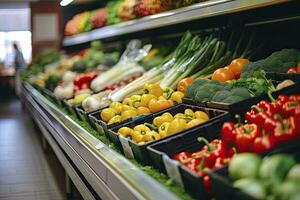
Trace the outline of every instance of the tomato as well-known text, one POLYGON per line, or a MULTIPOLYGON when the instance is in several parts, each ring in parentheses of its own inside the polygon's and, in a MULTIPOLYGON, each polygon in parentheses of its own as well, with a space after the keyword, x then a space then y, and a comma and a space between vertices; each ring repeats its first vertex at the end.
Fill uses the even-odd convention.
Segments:
POLYGON ((248 59, 238 58, 236 59, 235 59, 230 63, 229 68, 233 73, 236 79, 240 77, 241 72, 245 65, 249 63, 249 60, 248 59))
POLYGON ((215 71, 212 76, 212 80, 217 80, 221 82, 226 82, 226 81, 235 79, 234 73, 227 67, 223 68, 221 68, 215 71))
POLYGON ((185 93, 189 84, 193 81, 193 79, 189 77, 184 79, 183 79, 179 82, 177 86, 177 90, 183 93, 185 93))

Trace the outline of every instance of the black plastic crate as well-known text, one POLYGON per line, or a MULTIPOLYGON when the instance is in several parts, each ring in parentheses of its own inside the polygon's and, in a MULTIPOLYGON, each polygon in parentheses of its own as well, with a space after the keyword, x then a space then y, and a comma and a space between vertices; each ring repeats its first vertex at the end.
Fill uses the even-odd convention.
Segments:
POLYGON ((100 113, 101 108, 100 110, 98 110, 91 112, 88 116, 90 123, 93 128, 98 131, 98 133, 102 135, 106 135, 107 139, 108 137, 109 139, 108 132, 104 130, 103 126, 99 123, 100 113))
MULTIPOLYGON (((209 172, 210 178, 211 176, 211 181, 212 191, 214 194, 215 199, 220 200, 226 199, 237 200, 243 199, 248 200, 257 200, 257 199, 243 192, 237 188, 234 188, 232 182, 229 177, 228 171, 228 167, 223 167, 213 172, 209 172)), ((300 141, 299 139, 291 142, 286 143, 272 150, 265 154, 261 155, 263 157, 281 153, 289 154, 293 155, 296 160, 300 162, 300 141)))
MULTIPOLYGON (((244 100, 233 104, 229 104, 218 102, 207 102, 205 105, 206 107, 224 110, 226 110, 233 116, 236 114, 242 115, 245 110, 249 110, 251 107, 251 106, 256 104, 262 100, 267 99, 268 99, 268 95, 267 94, 257 97, 255 97, 244 100)), ((271 94, 275 97, 279 95, 280 94, 289 94, 299 90, 300 84, 300 83, 295 83, 295 84, 277 91, 276 91, 271 94)), ((194 105, 198 105, 190 99, 185 99, 184 101, 189 103, 190 104, 194 105)))
POLYGON ((95 112, 96 111, 100 110, 98 109, 93 111, 87 112, 85 111, 81 105, 80 106, 76 108, 78 114, 80 119, 83 121, 87 122, 92 125, 90 121, 90 119, 88 115, 95 112))
POLYGON ((272 79, 270 80, 278 81, 291 80, 295 82, 300 82, 300 74, 293 74, 281 73, 267 72, 266 74, 267 78, 272 79))
POLYGON ((224 118, 214 122, 206 124, 200 128, 180 134, 168 139, 149 146, 148 148, 151 161, 154 166, 162 172, 166 174, 171 178, 175 180, 177 184, 181 185, 185 190, 193 196, 198 199, 209 199, 209 196, 205 189, 203 185, 203 178, 198 174, 194 172, 178 162, 171 159, 174 155, 184 151, 191 153, 201 150, 201 149, 205 144, 197 140, 198 137, 203 137, 209 141, 221 138, 220 130, 222 125, 228 118, 224 118))
POLYGON ((108 130, 122 125, 129 122, 134 121, 138 119, 142 118, 150 114, 144 114, 136 116, 137 117, 130 118, 124 121, 115 123, 108 125, 107 123, 100 119, 100 115, 102 111, 103 110, 109 107, 110 106, 106 106, 106 107, 100 109, 96 111, 95 111, 88 115, 90 122, 94 125, 91 125, 98 128, 96 129, 100 131, 104 131, 104 132, 108 137, 110 139, 119 146, 120 146, 119 139, 113 135, 111 134, 109 134, 108 130), (102 128, 99 127, 101 126, 102 128))
POLYGON ((79 120, 80 118, 77 111, 77 107, 81 106, 79 105, 71 105, 67 102, 69 101, 65 99, 64 101, 63 99, 63 106, 66 107, 68 112, 70 113, 68 114, 75 115, 79 120))
POLYGON ((228 112, 220 110, 201 107, 192 105, 182 104, 177 105, 162 111, 155 113, 125 124, 118 126, 108 130, 110 137, 114 136, 114 141, 117 145, 121 146, 125 155, 130 158, 134 158, 135 159, 142 164, 150 164, 150 157, 148 153, 147 147, 160 141, 163 141, 169 138, 176 137, 181 134, 188 135, 202 127, 209 127, 213 128, 219 127, 221 123, 229 119, 228 112), (143 145, 139 145, 127 138, 121 136, 117 133, 118 129, 125 126, 133 128, 134 126, 145 123, 152 123, 154 118, 161 115, 166 112, 170 112, 173 116, 178 113, 183 113, 186 108, 192 109, 194 111, 204 111, 209 114, 210 118, 207 122, 191 128, 187 130, 182 131, 158 140, 147 143, 143 145))

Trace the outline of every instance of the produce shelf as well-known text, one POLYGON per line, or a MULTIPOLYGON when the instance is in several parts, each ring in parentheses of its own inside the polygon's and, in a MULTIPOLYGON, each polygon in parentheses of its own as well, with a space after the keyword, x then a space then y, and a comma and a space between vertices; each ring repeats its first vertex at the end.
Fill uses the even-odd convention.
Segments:
POLYGON ((179 199, 176 195, 171 192, 124 157, 97 139, 60 110, 52 103, 28 83, 24 83, 22 89, 22 100, 31 113, 34 120, 41 129, 45 137, 62 163, 68 174, 82 195, 86 199, 121 199, 179 199))
POLYGON ((94 40, 110 38, 123 35, 142 31, 165 27, 173 25, 187 22, 191 21, 204 19, 209 17, 218 16, 250 10, 256 9, 264 7, 278 4, 291 1, 292 0, 258 0, 254 1, 244 0, 211 0, 205 2, 182 8, 138 19, 120 23, 121 24, 112 25, 90 31, 91 32, 82 33, 77 35, 65 37, 62 42, 64 47, 66 47, 86 43, 94 40))

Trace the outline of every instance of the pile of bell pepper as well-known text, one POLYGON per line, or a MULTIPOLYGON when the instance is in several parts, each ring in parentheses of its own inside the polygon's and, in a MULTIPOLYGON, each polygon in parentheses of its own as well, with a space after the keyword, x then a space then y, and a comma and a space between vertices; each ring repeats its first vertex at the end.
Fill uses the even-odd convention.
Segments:
POLYGON ((223 124, 222 131, 222 140, 224 141, 225 145, 229 147, 234 146, 238 152, 250 152, 261 153, 271 149, 280 144, 294 139, 299 136, 300 132, 300 95, 290 95, 292 96, 280 95, 276 100, 271 96, 269 94, 271 101, 261 101, 245 114, 245 123, 240 123, 227 122, 223 124))
POLYGON ((198 174, 202 176, 203 180, 203 185, 209 194, 211 192, 210 179, 209 175, 207 174, 207 170, 214 170, 218 168, 222 167, 228 163, 234 154, 235 152, 234 148, 229 148, 225 147, 223 141, 219 139, 215 139, 209 143, 205 138, 199 137, 198 140, 200 142, 204 142, 205 144, 200 150, 193 153, 186 152, 182 152, 173 156, 173 159, 176 160, 198 174))
POLYGON ((81 74, 76 77, 73 82, 74 84, 74 93, 76 93, 81 90, 89 88, 89 86, 92 80, 96 78, 97 77, 97 73, 95 72, 88 72, 90 73, 81 74))
POLYGON ((183 93, 178 91, 174 91, 170 88, 166 88, 164 91, 158 84, 144 84, 144 90, 143 94, 139 95, 133 95, 130 97, 123 99, 122 103, 118 102, 112 102, 109 107, 103 110, 100 115, 101 119, 109 124, 112 124, 117 122, 121 122, 130 118, 135 117, 139 115, 153 113, 169 108, 176 103, 182 103, 182 99, 184 95, 183 93))
POLYGON ((123 127, 118 130, 118 133, 124 137, 130 138, 132 140, 136 143, 140 145, 171 135, 179 132, 193 127, 203 123, 209 120, 209 116, 205 112, 201 111, 194 111, 190 109, 185 109, 185 113, 178 113, 174 116, 168 112, 164 113, 160 116, 154 118, 152 124, 148 123, 141 124, 136 126, 132 128, 128 127, 123 127))

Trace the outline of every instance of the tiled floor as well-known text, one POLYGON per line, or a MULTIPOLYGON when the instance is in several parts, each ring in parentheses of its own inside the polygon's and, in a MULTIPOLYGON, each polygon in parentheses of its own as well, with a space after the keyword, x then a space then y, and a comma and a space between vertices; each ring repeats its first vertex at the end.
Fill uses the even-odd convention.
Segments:
POLYGON ((0 200, 48 200, 58 200, 65 199, 63 189, 64 191, 64 173, 57 159, 52 153, 46 153, 42 150, 41 143, 40 133, 34 126, 26 111, 23 110, 19 101, 15 100, 4 101, 0 100, 0 200))

